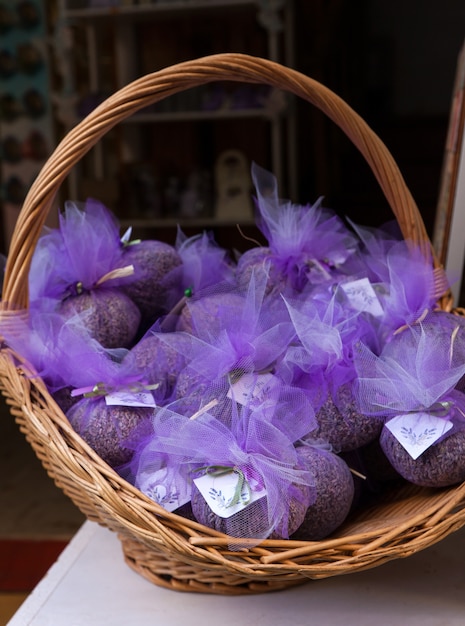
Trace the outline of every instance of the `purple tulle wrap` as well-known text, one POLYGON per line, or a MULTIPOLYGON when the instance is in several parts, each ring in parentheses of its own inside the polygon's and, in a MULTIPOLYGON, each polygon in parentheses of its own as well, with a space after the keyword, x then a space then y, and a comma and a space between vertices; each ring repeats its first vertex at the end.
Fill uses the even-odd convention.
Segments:
POLYGON ((381 258, 377 258, 378 276, 378 281, 386 287, 380 297, 384 311, 384 315, 381 321, 383 342, 389 340, 392 335, 406 325, 414 324, 423 319, 425 315, 437 307, 437 301, 448 290, 449 286, 446 276, 441 270, 434 268, 432 258, 425 259, 424 253, 410 242, 398 242, 381 258))
POLYGON ((343 384, 353 380, 355 373, 353 362, 354 345, 361 341, 373 347, 378 347, 376 320, 368 314, 356 311, 347 306, 345 299, 340 297, 340 293, 337 289, 325 299, 317 298, 286 300, 286 304, 298 341, 289 344, 281 367, 293 368, 297 376, 300 370, 310 375, 318 385, 325 384, 328 390, 335 391, 343 384))
MULTIPOLYGON (((252 167, 252 176, 257 195, 256 205, 258 213, 257 225, 267 240, 268 245, 267 254, 264 259, 258 259, 258 264, 263 266, 264 261, 271 265, 273 280, 279 282, 274 286, 283 292, 288 290, 301 291, 308 283, 317 284, 334 280, 339 270, 355 250, 357 245, 357 240, 335 213, 321 206, 321 199, 314 205, 297 205, 279 198, 276 178, 255 164, 252 167)), ((238 263, 238 273, 243 272, 249 263, 249 257, 252 256, 252 265, 256 262, 253 258, 258 252, 254 251, 243 254, 238 263)))
POLYGON ((221 328, 196 325, 198 329, 197 336, 192 342, 192 350, 188 357, 190 366, 206 377, 212 379, 235 370, 255 372, 269 371, 284 353, 295 332, 288 317, 278 316, 275 309, 270 307, 264 296, 264 282, 255 281, 255 275, 252 275, 247 292, 238 294, 241 299, 241 308, 229 307, 227 299, 218 311, 221 322, 221 328))
POLYGON ((226 250, 222 248, 216 243, 213 233, 205 231, 201 234, 188 237, 178 228, 175 247, 182 260, 183 266, 181 282, 183 290, 190 289, 194 294, 207 288, 224 282, 234 284, 235 278, 235 268, 226 250))
POLYGON ((90 199, 83 205, 70 202, 65 203, 65 211, 59 215, 59 229, 48 230, 40 237, 32 259, 29 281, 31 303, 40 298, 50 298, 61 300, 68 296, 76 295, 79 289, 85 291, 94 290, 98 284, 100 288, 115 288, 129 278, 118 278, 100 282, 103 277, 115 269, 123 267, 122 250, 118 234, 118 225, 111 213, 99 202, 90 199))
POLYGON ((417 324, 403 331, 394 341, 388 343, 380 355, 376 356, 364 346, 359 347, 355 361, 359 376, 356 387, 356 393, 360 407, 367 415, 382 416, 385 422, 380 439, 381 448, 396 471, 408 481, 421 486, 442 487, 465 481, 465 395, 454 388, 465 373, 465 354, 462 334, 464 327, 457 325, 457 332, 441 332, 440 326, 417 324))
POLYGON ((40 238, 32 259, 29 281, 31 310, 54 310, 67 319, 79 314, 94 337, 106 348, 128 347, 136 336, 141 318, 140 311, 134 302, 120 290, 134 272, 133 266, 125 264, 122 255, 122 247, 117 236, 118 227, 112 214, 103 205, 89 199, 84 207, 68 202, 65 206, 65 212, 59 216, 59 229, 46 231, 40 238))
POLYGON ((78 399, 66 413, 71 425, 92 448, 113 468, 128 462, 132 455, 132 450, 126 446, 125 441, 129 439, 136 441, 145 434, 150 419, 157 405, 164 402, 165 387, 148 383, 144 373, 134 368, 132 362, 117 362, 110 359, 103 360, 97 355, 87 355, 85 362, 77 360, 72 351, 68 350, 67 358, 63 365, 66 369, 66 378, 75 388, 70 394, 78 399))
MULTIPOLYGON (((449 406, 449 395, 457 383, 465 373, 465 356, 464 343, 460 336, 464 332, 463 327, 457 326, 459 333, 442 333, 433 325, 426 330, 422 323, 403 331, 396 342, 391 342, 386 345, 380 355, 376 355, 363 344, 358 345, 354 360, 357 376, 355 391, 361 411, 367 415, 380 416, 387 418, 403 413, 416 412, 431 412, 443 415, 445 406, 449 406)), ((453 410, 453 401, 449 407, 453 410)))
POLYGON ((96 382, 100 381, 102 373, 118 367, 116 362, 124 356, 125 350, 105 350, 89 333, 78 315, 66 321, 56 313, 44 311, 39 312, 33 309, 27 318, 17 317, 1 327, 1 332, 8 345, 30 363, 39 376, 43 378, 49 390, 53 393, 64 387, 89 385, 90 380, 96 382))

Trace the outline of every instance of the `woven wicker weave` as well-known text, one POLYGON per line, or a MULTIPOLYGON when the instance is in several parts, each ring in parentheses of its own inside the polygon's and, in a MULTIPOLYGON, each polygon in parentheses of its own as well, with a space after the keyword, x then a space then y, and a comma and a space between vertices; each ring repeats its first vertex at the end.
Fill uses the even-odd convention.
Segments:
MULTIPOLYGON (((30 377, 30 369, 20 356, 5 348, 0 353, 0 386, 21 429, 49 474, 87 517, 118 533, 128 565, 154 583, 171 589, 235 595, 278 590, 313 579, 345 574, 379 565, 393 559, 406 557, 433 544, 465 524, 465 483, 448 489, 430 489, 406 486, 384 494, 380 502, 355 514, 330 538, 316 542, 268 540, 239 552, 229 552, 227 536, 164 510, 122 479, 98 457, 73 430, 39 377, 30 377)), ((405 237, 420 245, 426 256, 431 253, 431 245, 417 207, 392 157, 382 142, 347 104, 325 87, 300 73, 266 60, 238 54, 220 54, 176 65, 138 79, 106 100, 64 138, 43 168, 30 190, 19 216, 12 239, 4 282, 2 309, 3 320, 28 313, 28 275, 31 259, 47 215, 59 188, 73 166, 112 127, 138 110, 179 91, 218 80, 265 84, 290 92, 313 104, 338 125, 361 152, 376 177, 405 237)), ((439 304, 443 309, 451 305, 447 299, 439 304)))

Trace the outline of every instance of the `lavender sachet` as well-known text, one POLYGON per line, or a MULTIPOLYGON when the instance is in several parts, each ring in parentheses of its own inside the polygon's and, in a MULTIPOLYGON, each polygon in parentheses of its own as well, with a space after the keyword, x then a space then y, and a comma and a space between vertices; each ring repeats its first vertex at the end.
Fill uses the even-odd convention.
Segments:
POLYGON ((75 401, 66 412, 66 416, 74 429, 106 463, 115 468, 129 461, 133 451, 124 443, 128 439, 134 441, 143 436, 156 406, 163 404, 165 389, 164 385, 148 381, 143 372, 132 367, 132 362, 126 362, 125 359, 113 360, 111 352, 106 356, 96 353, 81 354, 82 347, 71 345, 63 355, 63 365, 65 377, 72 389, 70 395, 75 401))
POLYGON ((252 168, 252 177, 256 188, 257 224, 267 242, 267 246, 253 248, 242 255, 238 260, 237 273, 239 284, 243 279, 247 282, 252 269, 264 271, 268 274, 268 285, 267 292, 290 293, 300 292, 305 286, 324 283, 333 281, 357 246, 356 238, 335 213, 321 206, 321 199, 313 205, 299 205, 280 199, 278 195, 276 178, 255 164, 252 168))
POLYGON ((388 343, 379 356, 360 344, 355 360, 358 376, 356 392, 361 412, 385 420, 380 439, 382 449, 395 470, 406 480, 421 486, 440 487, 457 483, 465 479, 465 395, 456 389, 457 382, 465 375, 465 364, 461 325, 453 334, 436 332, 434 326, 425 329, 421 323, 403 331, 396 342, 388 343))
POLYGON ((30 308, 44 309, 54 305, 54 310, 66 319, 79 314, 93 336, 106 348, 117 348, 129 346, 136 335, 140 320, 139 308, 121 291, 121 286, 133 272, 133 267, 124 264, 120 245, 115 238, 115 223, 108 210, 97 202, 88 201, 84 208, 74 203, 66 203, 64 212, 59 217, 59 228, 46 231, 40 238, 32 259, 29 277, 30 308))
MULTIPOLYGON (((159 470, 160 459, 164 459, 167 476, 173 477, 174 469, 180 473, 181 479, 190 474, 192 482, 191 504, 194 517, 199 522, 236 538, 231 541, 231 548, 239 548, 243 538, 251 538, 254 544, 267 537, 286 538, 299 527, 314 496, 312 473, 299 467, 299 459, 293 442, 274 424, 267 419, 261 407, 246 406, 240 412, 233 402, 230 425, 226 426, 208 411, 200 411, 188 418, 171 411, 169 407, 157 411, 153 419, 153 435, 145 439, 142 449, 134 455, 140 473, 146 475, 148 466, 152 465, 159 470)), ((297 435, 302 434, 298 426, 293 430, 297 435)))
POLYGON ((281 369, 293 372, 292 382, 309 391, 314 403, 317 427, 308 437, 326 440, 337 452, 353 450, 375 439, 381 430, 382 422, 366 416, 357 409, 352 388, 356 375, 353 360, 354 346, 362 340, 371 345, 377 345, 376 334, 369 316, 346 307, 335 292, 332 298, 326 302, 313 299, 303 301, 295 300, 286 304, 299 341, 290 345, 282 362, 281 369))

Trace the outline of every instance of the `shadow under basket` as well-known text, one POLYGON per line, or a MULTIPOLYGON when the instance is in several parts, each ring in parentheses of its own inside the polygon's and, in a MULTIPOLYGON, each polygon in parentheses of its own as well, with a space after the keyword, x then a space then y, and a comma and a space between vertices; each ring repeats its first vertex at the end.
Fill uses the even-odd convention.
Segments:
MULTIPOLYGON (((394 485, 368 504, 351 514, 345 524, 327 539, 318 541, 268 540, 242 548, 236 551, 229 550, 230 538, 204 526, 166 511, 120 477, 77 435, 41 380, 20 355, 4 345, 0 353, 0 387, 20 428, 51 478, 88 518, 117 533, 128 565, 154 584, 179 591, 240 595, 280 590, 314 579, 346 574, 377 566, 394 559, 407 557, 439 541, 465 524, 465 484, 441 489, 420 488, 404 482, 394 485)), ((340 98, 321 84, 293 70, 267 60, 240 54, 220 54, 178 64, 140 78, 113 94, 64 137, 35 180, 20 212, 12 238, 4 282, 1 309, 3 324, 19 315, 28 315, 28 276, 31 258, 57 191, 77 161, 115 125, 137 111, 177 92, 211 82, 224 80, 269 85, 289 92, 316 106, 341 128, 363 155, 380 185, 406 240, 410 240, 436 262, 421 216, 392 157, 382 142, 356 113, 340 98)), ((437 303, 440 308, 453 310, 448 296, 437 303)))

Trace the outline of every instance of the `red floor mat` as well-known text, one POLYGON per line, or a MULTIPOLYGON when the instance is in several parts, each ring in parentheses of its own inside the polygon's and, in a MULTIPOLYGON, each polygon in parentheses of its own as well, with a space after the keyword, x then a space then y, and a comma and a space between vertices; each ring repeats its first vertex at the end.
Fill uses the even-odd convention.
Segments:
POLYGON ((66 546, 68 542, 60 540, 0 540, 0 591, 16 592, 31 591, 44 576, 66 546))

